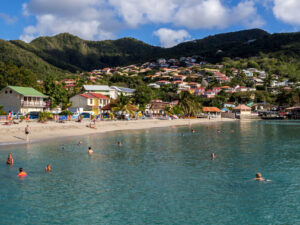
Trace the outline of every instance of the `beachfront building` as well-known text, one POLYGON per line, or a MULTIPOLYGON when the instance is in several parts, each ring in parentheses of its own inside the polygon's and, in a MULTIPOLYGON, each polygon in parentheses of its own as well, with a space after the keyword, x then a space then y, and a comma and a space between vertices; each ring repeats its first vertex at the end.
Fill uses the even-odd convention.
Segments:
POLYGON ((86 92, 99 93, 108 97, 112 99, 117 99, 118 97, 121 93, 126 96, 131 96, 134 94, 135 90, 135 89, 126 88, 122 87, 112 86, 111 87, 107 85, 83 85, 83 90, 86 92))
POLYGON ((110 98, 104 95, 99 93, 88 92, 83 94, 78 94, 69 99, 72 104, 72 111, 80 112, 87 111, 92 111, 94 115, 98 115, 100 112, 102 107, 103 107, 110 103, 110 98))
POLYGON ((203 107, 203 109, 202 110, 205 115, 209 117, 213 117, 220 118, 221 116, 221 110, 219 108, 215 107, 203 107))
POLYGON ((17 113, 27 114, 28 113, 34 111, 40 112, 45 110, 46 108, 46 103, 45 101, 48 97, 35 89, 30 87, 8 86, 7 86, 0 91, 0 105, 4 106, 4 111, 8 112, 17 113))
POLYGON ((290 115, 292 119, 300 119, 300 106, 296 106, 298 107, 291 107, 286 109, 286 111, 290 112, 290 115))
POLYGON ((251 108, 243 104, 241 105, 239 105, 233 109, 233 112, 237 114, 235 115, 242 116, 251 116, 251 108))

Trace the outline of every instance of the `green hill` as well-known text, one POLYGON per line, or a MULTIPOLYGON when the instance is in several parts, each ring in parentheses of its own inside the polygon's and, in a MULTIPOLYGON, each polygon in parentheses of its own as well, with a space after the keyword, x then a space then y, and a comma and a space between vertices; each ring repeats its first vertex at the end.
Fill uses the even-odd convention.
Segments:
POLYGON ((280 58, 285 57, 300 58, 300 33, 276 34, 271 34, 259 29, 247 30, 211 36, 201 39, 182 43, 172 48, 163 48, 149 45, 141 41, 131 38, 123 38, 118 40, 96 41, 86 41, 67 33, 60 34, 52 37, 39 37, 28 44, 21 41, 8 41, 0 40, 0 62, 6 63, 11 62, 16 65, 22 66, 31 70, 41 78, 54 74, 58 75, 62 75, 67 72, 88 71, 109 66, 122 66, 135 63, 141 63, 163 57, 172 58, 176 57, 198 55, 203 57, 210 62, 218 62, 224 57, 251 57, 263 53, 269 56, 280 58), (217 53, 218 50, 222 50, 217 53))
POLYGON ((46 76, 55 74, 60 75, 64 74, 63 70, 55 66, 50 64, 38 56, 33 52, 18 46, 29 46, 29 45, 21 41, 8 42, 0 39, 0 62, 7 64, 11 63, 19 67, 23 66, 23 67, 31 70, 37 74, 40 78, 45 78, 46 76))

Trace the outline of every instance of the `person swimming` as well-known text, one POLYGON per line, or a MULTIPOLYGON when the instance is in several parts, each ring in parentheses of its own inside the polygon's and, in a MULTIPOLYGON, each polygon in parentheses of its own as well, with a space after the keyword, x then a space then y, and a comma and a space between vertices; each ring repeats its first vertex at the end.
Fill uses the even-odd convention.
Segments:
POLYGON ((211 153, 211 159, 214 160, 215 156, 215 154, 213 153, 211 153))
POLYGON ((256 178, 255 176, 254 180, 259 181, 266 181, 265 178, 262 177, 261 173, 256 173, 256 178))
POLYGON ((195 133, 195 130, 193 129, 190 131, 193 133, 195 133))
POLYGON ((77 145, 79 146, 82 145, 83 142, 81 141, 79 141, 77 145))
POLYGON ((45 169, 45 172, 51 172, 52 170, 52 168, 50 164, 48 164, 45 169))
POLYGON ((181 133, 181 136, 184 137, 184 133, 181 133))
POLYGON ((12 153, 9 153, 8 158, 6 162, 8 165, 13 165, 14 161, 13 156, 12 158, 12 153))
POLYGON ((19 177, 23 177, 27 176, 27 174, 24 170, 23 172, 23 168, 19 168, 18 178, 19 177))
POLYGON ((118 142, 118 146, 121 147, 122 145, 122 144, 119 140, 118 142))
POLYGON ((88 154, 90 154, 90 156, 93 152, 92 148, 90 146, 88 149, 88 154))

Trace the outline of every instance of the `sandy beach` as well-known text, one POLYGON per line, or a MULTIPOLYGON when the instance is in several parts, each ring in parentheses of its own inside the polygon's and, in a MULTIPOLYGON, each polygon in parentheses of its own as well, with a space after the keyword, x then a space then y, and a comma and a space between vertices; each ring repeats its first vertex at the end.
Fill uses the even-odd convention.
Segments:
POLYGON ((235 120, 231 119, 221 118, 215 118, 210 120, 206 119, 188 119, 166 120, 160 120, 156 119, 146 120, 118 121, 102 121, 96 122, 95 128, 90 128, 87 126, 91 123, 88 121, 84 121, 80 123, 72 121, 68 121, 64 123, 58 123, 50 121, 46 123, 32 122, 23 122, 19 124, 7 125, 0 124, 0 145, 21 144, 26 142, 26 137, 24 132, 26 125, 29 125, 31 130, 30 138, 30 142, 37 142, 43 140, 55 139, 60 138, 67 137, 82 136, 92 134, 103 133, 113 131, 130 130, 145 129, 161 127, 178 126, 190 125, 204 123, 226 122, 235 120))

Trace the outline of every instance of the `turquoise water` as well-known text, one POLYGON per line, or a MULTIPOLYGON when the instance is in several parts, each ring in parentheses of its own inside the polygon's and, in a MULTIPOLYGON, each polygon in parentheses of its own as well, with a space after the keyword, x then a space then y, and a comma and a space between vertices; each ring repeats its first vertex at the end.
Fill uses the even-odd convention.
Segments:
POLYGON ((82 138, 84 145, 77 146, 78 139, 58 140, 22 146, 1 147, 0 156, 0 224, 205 224, 300 224, 300 123, 295 121, 283 122, 284 121, 242 123, 236 122, 193 126, 197 133, 191 133, 189 127, 165 128, 103 134, 82 138), (253 181, 256 172, 260 172, 271 182, 261 182, 253 181), (6 166, 5 161, 9 152, 13 153, 15 163, 12 167, 6 166), (20 166, 30 175, 22 181, 16 175, 20 166), (44 169, 49 162, 52 166, 53 172, 45 174, 44 169), (87 150, 88 146, 92 146, 95 153, 88 157, 87 150), (211 151, 216 153, 216 160, 210 160, 211 151), (116 146, 118 140, 122 141, 123 147, 116 146), (180 133, 186 134, 183 138, 180 133))

